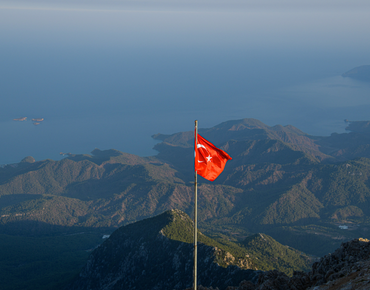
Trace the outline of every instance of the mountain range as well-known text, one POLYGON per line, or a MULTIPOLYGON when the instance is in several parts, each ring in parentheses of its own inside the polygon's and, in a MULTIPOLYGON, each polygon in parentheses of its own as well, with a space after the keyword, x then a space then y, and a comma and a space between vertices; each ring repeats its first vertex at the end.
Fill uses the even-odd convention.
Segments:
MULTIPOLYGON (((212 240, 226 240, 239 243, 256 233, 264 233, 281 243, 297 249, 311 255, 322 256, 337 248, 341 242, 360 236, 367 237, 370 226, 369 211, 370 191, 368 177, 370 173, 370 133, 368 121, 347 121, 347 133, 324 136, 311 136, 292 126, 268 126, 255 119, 244 119, 225 122, 211 128, 199 130, 199 134, 227 152, 233 159, 228 162, 223 173, 212 183, 199 177, 198 217, 200 230, 212 240)), ((10 237, 19 236, 30 237, 74 235, 78 233, 108 234, 120 227, 161 214, 169 209, 178 209, 191 216, 193 211, 193 144, 194 132, 189 131, 169 135, 157 134, 152 137, 160 142, 154 147, 159 154, 151 157, 140 157, 112 149, 103 151, 96 149, 90 154, 71 155, 59 161, 48 160, 36 161, 31 157, 24 158, 20 163, 7 165, 0 168, 0 234, 10 237)))

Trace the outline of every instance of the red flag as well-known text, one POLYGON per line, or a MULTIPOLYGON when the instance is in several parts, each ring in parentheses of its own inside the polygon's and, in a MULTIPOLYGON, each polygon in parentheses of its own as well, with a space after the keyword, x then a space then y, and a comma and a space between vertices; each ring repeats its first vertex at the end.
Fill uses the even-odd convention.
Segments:
POLYGON ((217 178, 224 169, 225 165, 227 161, 232 159, 227 153, 220 149, 216 147, 211 143, 202 137, 198 133, 198 144, 195 144, 195 171, 201 176, 208 180, 213 181, 217 178))

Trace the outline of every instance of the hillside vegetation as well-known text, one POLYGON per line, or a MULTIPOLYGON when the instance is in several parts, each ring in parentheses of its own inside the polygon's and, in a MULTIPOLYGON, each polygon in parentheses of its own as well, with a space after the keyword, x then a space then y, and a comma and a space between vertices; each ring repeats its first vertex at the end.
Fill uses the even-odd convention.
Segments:
MULTIPOLYGON (((93 251, 81 273, 67 288, 72 290, 99 289, 183 289, 192 285, 193 256, 193 223, 189 216, 178 210, 171 210, 157 216, 124 226, 116 230, 103 244, 93 251)), ((198 257, 198 278, 199 284, 224 289, 229 285, 237 285, 243 280, 256 281, 260 271, 251 271, 251 269, 267 270, 276 266, 288 274, 292 275, 292 269, 299 270, 307 270, 312 261, 306 256, 280 244, 268 236, 259 235, 250 237, 243 243, 238 244, 223 239, 215 240, 206 236, 199 232, 198 257), (266 245, 265 253, 260 253, 260 249, 266 245), (261 244, 260 237, 262 237, 265 243, 261 244)))

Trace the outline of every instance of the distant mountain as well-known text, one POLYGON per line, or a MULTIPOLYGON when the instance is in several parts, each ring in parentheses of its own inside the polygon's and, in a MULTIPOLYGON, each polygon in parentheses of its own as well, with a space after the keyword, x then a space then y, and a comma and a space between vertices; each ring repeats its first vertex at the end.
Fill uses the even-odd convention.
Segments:
POLYGON ((344 77, 348 77, 362 81, 370 82, 370 65, 364 65, 352 69, 341 75, 344 77))
MULTIPOLYGON (((368 121, 345 121, 350 125, 345 129, 351 132, 339 134, 334 133, 330 136, 311 136, 290 125, 284 126, 278 125, 270 127, 255 119, 243 119, 241 120, 228 121, 208 129, 200 129, 198 133, 207 139, 212 140, 215 145, 223 148, 227 148, 226 143, 234 141, 255 141, 260 142, 255 146, 258 148, 262 140, 268 140, 281 141, 293 151, 305 153, 307 158, 315 162, 328 163, 340 162, 356 158, 365 157, 370 158, 370 133, 368 121)), ((170 135, 156 134, 153 138, 164 142, 156 144, 154 148, 160 153, 156 157, 166 162, 172 164, 177 168, 183 171, 190 167, 189 163, 193 144, 192 145, 194 132, 183 132, 170 135)), ((259 159, 258 163, 264 162, 265 159, 259 159)), ((261 157, 261 155, 256 155, 256 159, 261 157)))
MULTIPOLYGON (((79 290, 86 289, 183 289, 192 285, 193 256, 193 222, 186 214, 178 210, 170 210, 158 216, 122 227, 117 230, 100 246, 91 254, 86 266, 73 284, 67 288, 79 290)), ((310 263, 310 258, 294 250, 280 244, 267 235, 261 234, 250 237, 239 245, 226 240, 214 241, 199 232, 198 261, 198 281, 200 285, 216 287, 223 289, 231 285, 237 285, 243 280, 249 280, 256 282, 260 271, 254 271, 246 269, 256 269, 267 270, 276 267, 291 275, 294 270, 307 270, 310 263)))
MULTIPOLYGON (((309 154, 318 160, 322 160, 330 157, 320 152, 319 147, 315 142, 315 139, 302 131, 290 125, 284 126, 278 125, 271 127, 255 119, 247 118, 249 119, 236 120, 224 122, 214 127, 207 129, 199 129, 199 134, 205 138, 212 141, 216 146, 220 146, 229 141, 272 140, 278 140, 287 144, 295 150, 304 152, 309 154)), ((155 145, 154 147, 159 153, 158 157, 167 160, 171 160, 171 154, 176 154, 180 148, 193 148, 194 132, 182 132, 170 135, 157 134, 152 136, 154 139, 163 141, 163 142, 155 145)))

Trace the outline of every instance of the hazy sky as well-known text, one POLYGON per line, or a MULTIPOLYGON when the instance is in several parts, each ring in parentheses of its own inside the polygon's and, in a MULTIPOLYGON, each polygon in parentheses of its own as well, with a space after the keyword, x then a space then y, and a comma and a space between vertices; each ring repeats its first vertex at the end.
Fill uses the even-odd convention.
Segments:
POLYGON ((277 49, 287 49, 289 44, 291 50, 303 48, 312 50, 326 48, 353 49, 353 45, 359 46, 357 49, 368 47, 370 41, 366 34, 369 22, 369 1, 220 1, 76 1, 38 1, 13 1, 0 1, 1 16, 0 20, 2 36, 16 44, 32 44, 36 46, 42 42, 48 46, 60 45, 72 48, 94 45, 96 49, 110 47, 139 48, 148 46, 162 48, 170 46, 191 48, 230 47, 242 49, 265 49, 269 45, 273 45, 277 49))
POLYGON ((370 23, 370 1, 118 1, 0 1, 0 128, 3 138, 0 142, 0 148, 10 156, 5 163, 10 160, 19 161, 20 156, 32 155, 38 158, 56 157, 49 152, 72 151, 76 153, 87 153, 96 147, 103 149, 113 148, 141 155, 153 154, 150 136, 156 133, 171 133, 192 129, 193 119, 200 119, 200 127, 210 127, 227 120, 251 117, 259 119, 269 125, 292 124, 311 134, 330 134, 333 130, 344 131, 343 118, 366 119, 370 103, 367 97, 369 87, 338 78, 341 74, 359 65, 370 64, 370 39, 367 34, 370 23), (11 120, 22 116, 46 118, 42 125, 30 128, 11 120), (127 135, 134 136, 138 142, 123 140, 127 135))

